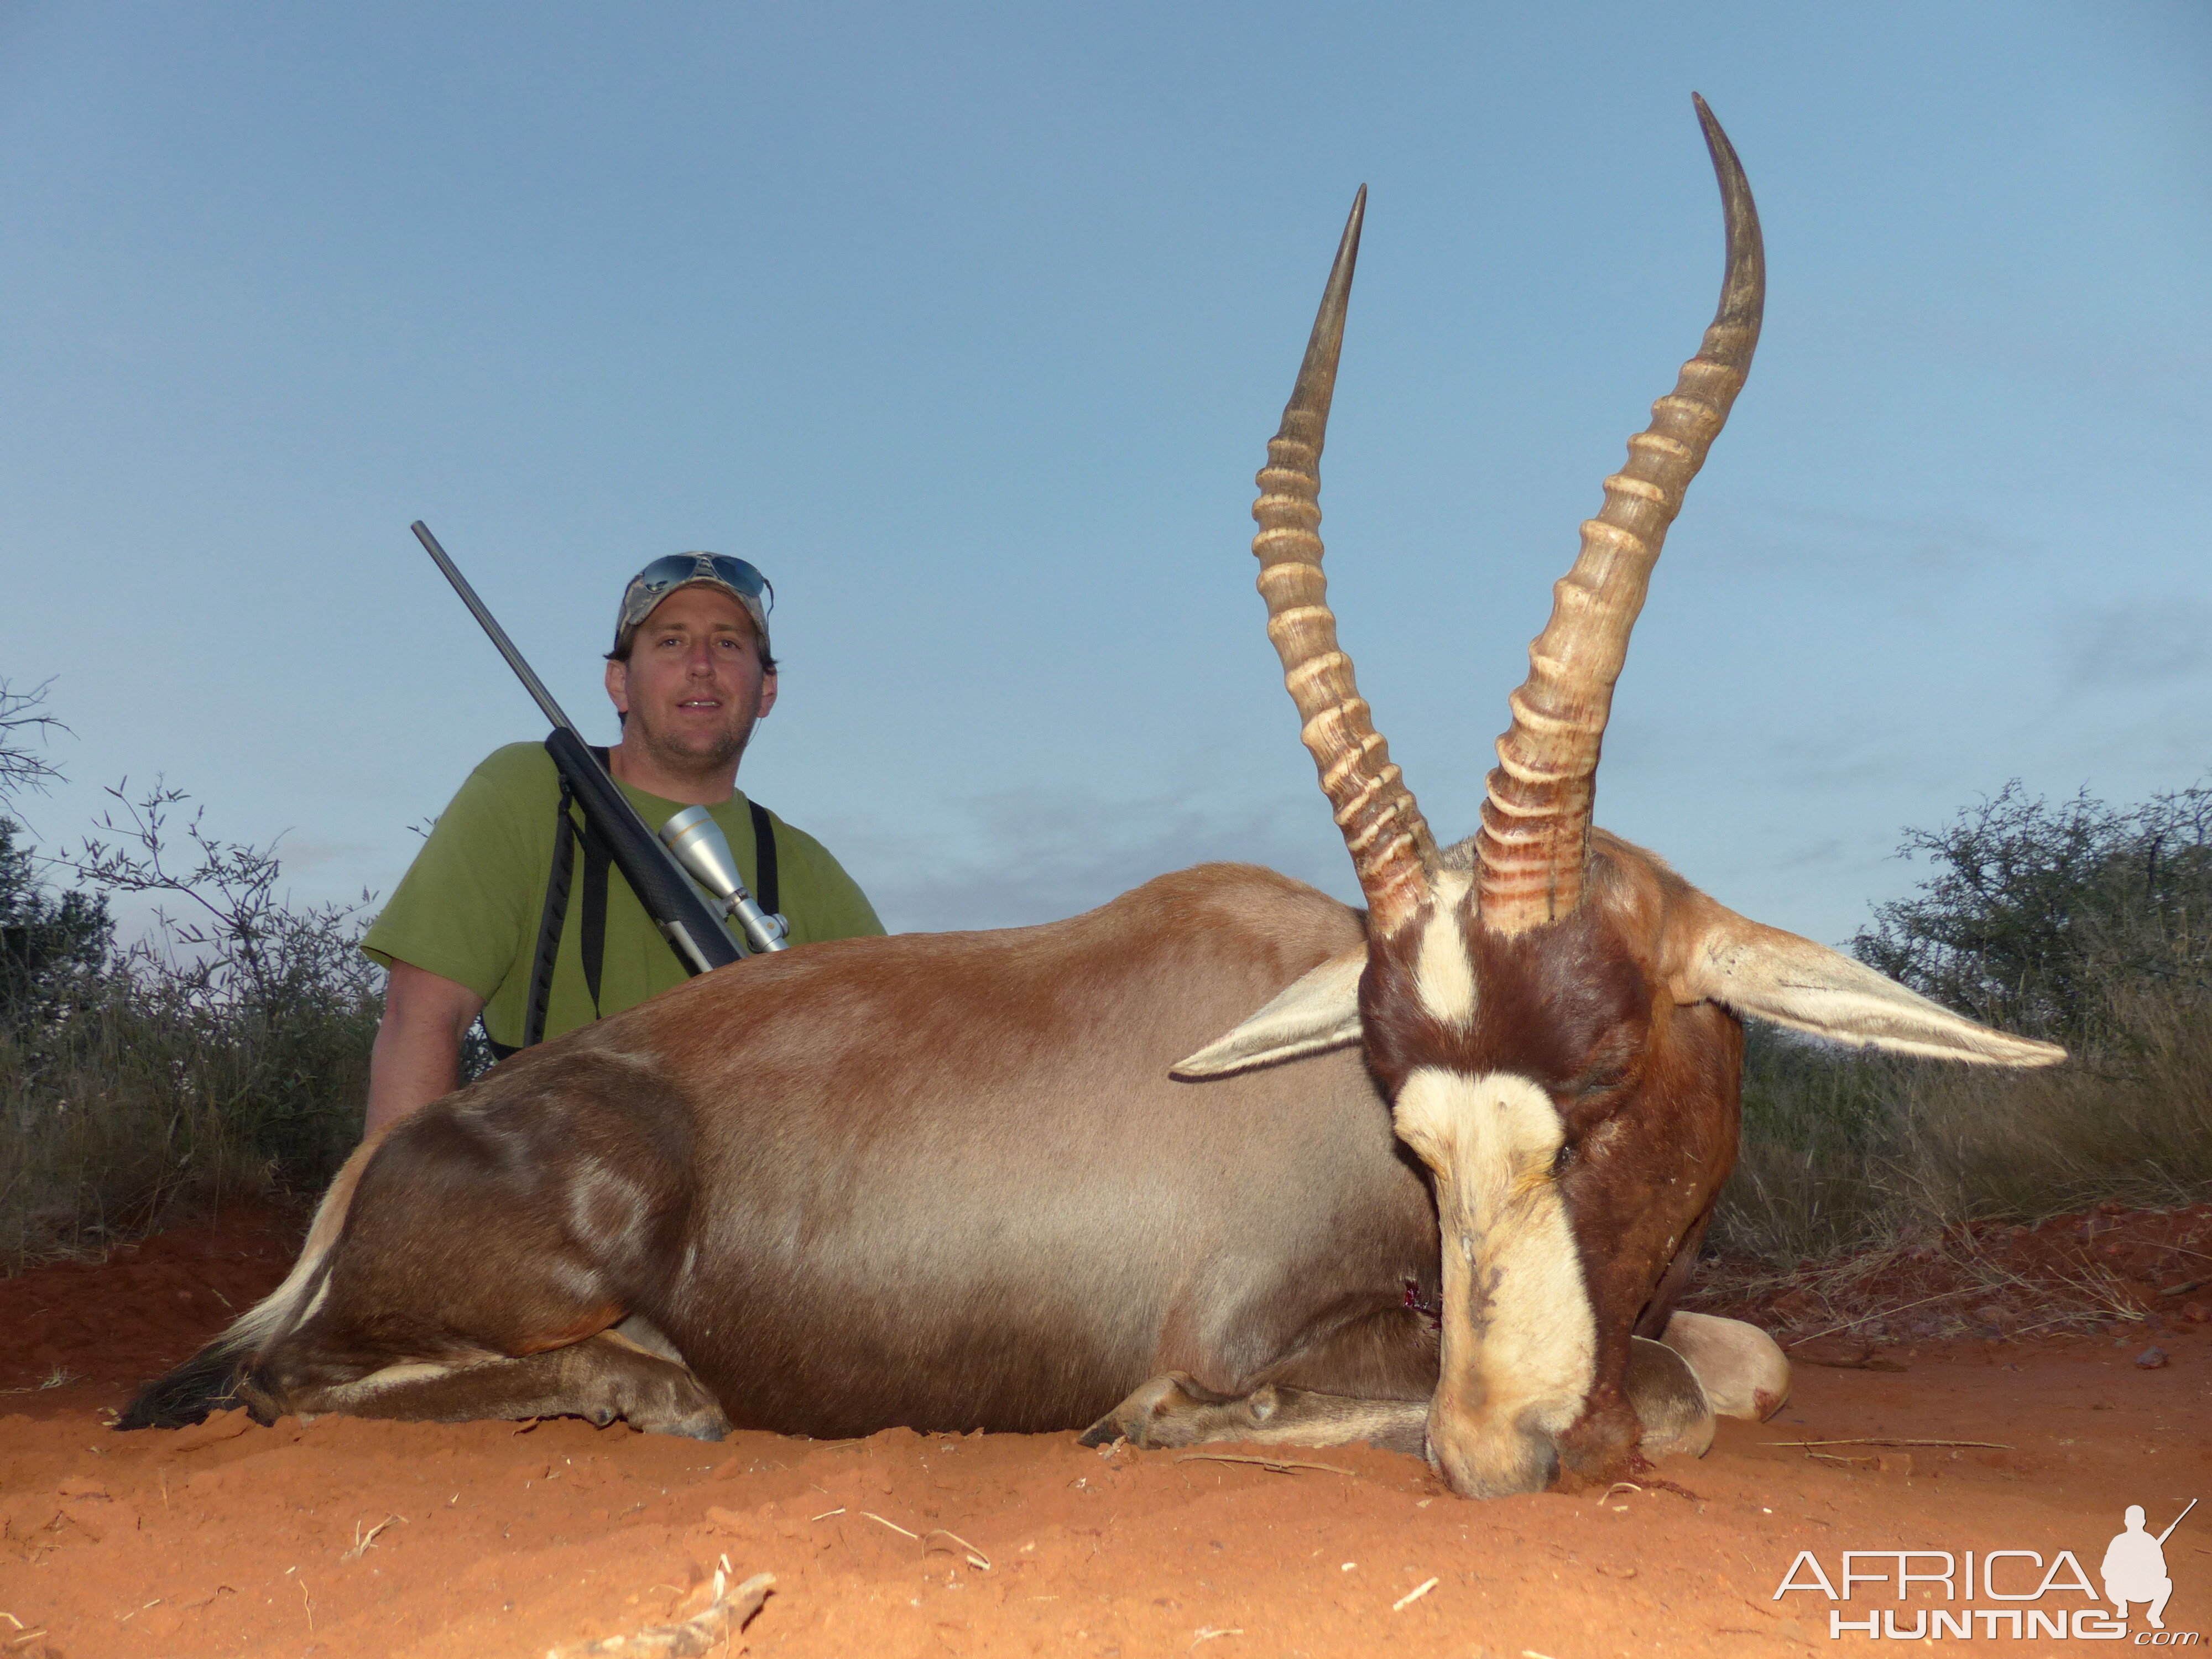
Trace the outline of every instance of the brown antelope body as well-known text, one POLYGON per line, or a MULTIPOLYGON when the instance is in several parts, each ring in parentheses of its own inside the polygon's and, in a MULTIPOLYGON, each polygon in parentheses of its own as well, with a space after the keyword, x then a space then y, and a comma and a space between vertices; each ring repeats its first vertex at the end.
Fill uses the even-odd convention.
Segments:
POLYGON ((1594 777, 1613 682, 1662 537, 1749 367, 1764 288, 1757 216, 1732 150, 1700 102, 1728 217, 1729 269, 1714 325, 1607 492, 1517 692, 1476 836, 1439 850, 1359 698, 1323 595, 1316 476, 1364 202, 1356 202, 1255 511, 1270 633, 1370 905, 1362 915, 1265 870, 1214 865, 1163 878, 1082 917, 1029 930, 840 942, 734 966, 509 1061, 356 1153, 327 1197, 294 1275, 226 1336, 140 1397, 126 1425, 191 1421, 214 1404, 449 1419, 568 1412, 709 1436, 735 1425, 834 1437, 887 1427, 1089 1430, 1158 1445, 1214 1437, 1423 1446, 1456 1491, 1476 1496, 1534 1489, 1566 1468, 1606 1480, 1663 1449, 1701 1449, 1719 1408, 1763 1416, 1787 1387, 1778 1351, 1757 1332, 1670 1312, 1735 1149, 1741 1014, 1896 1050, 2008 1066, 2051 1063, 2061 1051, 1979 1028, 1829 950, 1737 917, 1643 852, 1589 827, 1594 777))

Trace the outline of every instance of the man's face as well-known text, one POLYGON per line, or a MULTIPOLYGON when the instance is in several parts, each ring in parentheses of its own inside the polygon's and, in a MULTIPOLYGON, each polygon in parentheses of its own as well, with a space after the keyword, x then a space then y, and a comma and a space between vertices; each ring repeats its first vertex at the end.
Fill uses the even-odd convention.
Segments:
POLYGON ((623 742, 638 744, 662 765, 677 772, 695 773, 734 765, 744 749, 757 720, 769 712, 776 697, 776 678, 763 672, 751 617, 729 593, 704 585, 680 588, 661 602, 635 631, 628 661, 608 662, 605 685, 617 709, 628 716, 623 742))

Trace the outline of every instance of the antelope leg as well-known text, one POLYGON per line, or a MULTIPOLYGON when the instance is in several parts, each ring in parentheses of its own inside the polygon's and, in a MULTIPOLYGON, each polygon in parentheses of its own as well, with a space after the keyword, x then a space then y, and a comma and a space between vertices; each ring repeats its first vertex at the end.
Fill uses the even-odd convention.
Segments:
POLYGON ((603 1426, 620 1417, 639 1431, 720 1440, 731 1426, 718 1404, 685 1365, 653 1353, 610 1330, 569 1346, 518 1358, 499 1358, 464 1364, 399 1362, 347 1383, 296 1390, 285 1404, 305 1417, 325 1411, 361 1417, 445 1422, 518 1419, 553 1415, 579 1415, 603 1426))
POLYGON ((1083 1434, 1080 1443, 1097 1447, 1121 1438, 1146 1449, 1227 1441, 1322 1447, 1359 1442, 1418 1455, 1425 1446, 1429 1401, 1364 1399, 1267 1384, 1238 1397, 1217 1395, 1183 1373, 1151 1378, 1083 1434))

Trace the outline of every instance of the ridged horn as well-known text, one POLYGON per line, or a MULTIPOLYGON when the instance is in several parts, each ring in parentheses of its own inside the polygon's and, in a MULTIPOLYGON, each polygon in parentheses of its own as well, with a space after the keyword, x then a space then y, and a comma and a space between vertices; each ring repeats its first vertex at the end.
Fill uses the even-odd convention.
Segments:
POLYGON ((1628 463, 1605 483, 1603 508, 1583 525, 1580 552, 1571 572, 1554 586, 1554 610, 1543 632, 1531 644, 1529 677, 1510 699, 1512 724, 1498 741, 1476 842, 1478 908, 1485 927, 1509 935, 1567 915, 1580 901, 1595 777, 1611 699, 1665 534, 1747 376, 1760 328, 1765 283, 1763 249, 1756 210, 1736 155, 1702 97, 1694 99, 1722 192, 1727 230, 1727 269, 1717 310, 1697 356, 1683 367, 1674 392, 1654 405, 1652 425, 1629 441, 1628 463))
POLYGON ((1386 936, 1410 921, 1427 890, 1424 863, 1434 852, 1433 838, 1357 690, 1352 660, 1340 649, 1322 568, 1318 465, 1324 442, 1365 203, 1364 185, 1355 198, 1292 393, 1257 481, 1261 491, 1252 513, 1260 527, 1252 548, 1261 566, 1257 585, 1268 609, 1267 632, 1281 659, 1286 686, 1302 720, 1301 739, 1312 755, 1369 905, 1371 927, 1386 936))

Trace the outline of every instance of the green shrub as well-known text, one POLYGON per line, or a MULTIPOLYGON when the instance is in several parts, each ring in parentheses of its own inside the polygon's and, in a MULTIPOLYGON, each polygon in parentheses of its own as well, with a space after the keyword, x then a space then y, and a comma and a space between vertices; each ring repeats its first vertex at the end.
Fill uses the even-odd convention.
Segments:
POLYGON ((2212 945, 2212 790, 2201 784, 2124 811, 2109 808, 2083 793, 2059 805, 2025 798, 2016 782, 1938 830, 1907 830, 1899 855, 1925 857, 1936 866, 1913 897, 1875 907, 1875 924, 1852 940, 1853 951, 1870 966, 1946 1005, 2007 1030, 2093 1048, 2129 1037, 2138 992, 2147 987, 2203 998, 2212 945))
POLYGON ((37 886, 15 826, 3 819, 0 895, 24 921, 24 971, 0 1018, 0 1109, 9 1131, 0 1146, 0 1269, 100 1246, 228 1200, 317 1192, 358 1139, 368 1057, 381 1005, 381 974, 356 949, 362 906, 294 909, 279 894, 280 864, 272 850, 213 840, 195 815, 178 835, 169 819, 185 797, 160 787, 113 812, 69 867, 94 889, 55 896, 37 886), (160 905, 150 936, 125 950, 114 948, 105 899, 118 893, 153 896, 160 905))
POLYGON ((31 848, 17 844, 22 826, 0 816, 0 1029, 51 1021, 105 965, 112 945, 112 927, 103 897, 78 890, 52 895, 36 878, 31 848))

